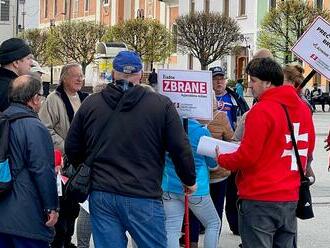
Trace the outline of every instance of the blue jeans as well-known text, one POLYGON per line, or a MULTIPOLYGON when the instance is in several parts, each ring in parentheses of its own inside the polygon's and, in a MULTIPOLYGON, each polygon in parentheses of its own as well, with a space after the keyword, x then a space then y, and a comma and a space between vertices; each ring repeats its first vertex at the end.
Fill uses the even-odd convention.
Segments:
MULTIPOLYGON (((189 196, 189 208, 194 214, 201 222, 205 228, 204 247, 211 248, 216 248, 218 244, 219 234, 220 230, 221 222, 213 203, 209 194, 205 196, 189 196)), ((167 192, 163 192, 163 198, 166 216, 166 227, 168 243, 168 248, 179 248, 179 239, 181 235, 181 229, 183 221, 184 213, 184 195, 167 192)))
POLYGON ((49 243, 45 241, 32 239, 27 238, 19 236, 12 235, 8 234, 0 233, 0 247, 3 248, 47 248, 49 247, 49 243))
POLYGON ((131 235, 138 247, 148 248, 152 248, 156 247, 163 248, 167 247, 165 224, 165 215, 163 205, 161 200, 148 198, 136 198, 105 192, 97 191, 93 191, 90 196, 90 213, 92 225, 93 240, 96 248, 111 247, 122 248, 127 247, 127 241, 126 230, 131 235))

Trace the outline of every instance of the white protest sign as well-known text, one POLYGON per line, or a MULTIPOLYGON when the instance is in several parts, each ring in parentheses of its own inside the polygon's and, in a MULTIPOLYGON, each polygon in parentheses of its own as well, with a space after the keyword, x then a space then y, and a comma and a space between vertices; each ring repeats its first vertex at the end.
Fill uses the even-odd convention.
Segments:
POLYGON ((319 16, 314 21, 311 25, 299 39, 296 43, 291 50, 301 59, 307 63, 315 70, 330 80, 330 24, 326 20, 319 16))
POLYGON ((208 120, 213 120, 212 96, 213 98, 212 89, 212 75, 210 71, 202 71, 180 70, 175 70, 159 69, 158 76, 159 93, 170 98, 175 105, 178 112, 181 117, 208 120))

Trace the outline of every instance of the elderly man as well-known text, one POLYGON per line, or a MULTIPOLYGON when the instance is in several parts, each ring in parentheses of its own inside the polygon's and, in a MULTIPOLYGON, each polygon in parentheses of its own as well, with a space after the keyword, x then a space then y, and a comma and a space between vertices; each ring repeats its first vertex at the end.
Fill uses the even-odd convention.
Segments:
POLYGON ((10 157, 14 181, 13 188, 0 202, 0 210, 1 214, 0 223, 0 247, 13 247, 22 248, 26 247, 37 248, 47 248, 52 240, 54 235, 54 226, 58 217, 58 202, 55 171, 54 170, 54 150, 51 138, 46 128, 38 118, 37 113, 41 105, 41 83, 38 79, 27 75, 19 77, 10 84, 9 91, 9 98, 11 105, 3 114, 10 117, 20 114, 26 115, 25 117, 11 122, 10 127, 9 145, 10 157))
POLYGON ((163 248, 167 246, 165 226, 165 216, 162 201, 161 179, 164 168, 165 151, 168 151, 175 165, 177 174, 183 183, 182 187, 187 189, 188 193, 195 190, 195 168, 192 152, 181 122, 173 103, 166 97, 151 91, 139 85, 142 72, 142 65, 140 57, 134 52, 122 51, 115 58, 113 62, 113 73, 114 83, 109 85, 101 92, 90 96, 79 109, 71 126, 66 141, 65 150, 69 160, 76 164, 83 162, 91 153, 96 144, 100 141, 101 146, 92 164, 92 170, 90 204, 90 209, 94 242, 96 247, 114 247, 121 248, 127 246, 127 238, 125 232, 128 231, 138 246, 146 248, 163 248))
MULTIPOLYGON (((69 128, 74 116, 81 104, 88 95, 88 94, 80 91, 83 84, 84 76, 80 65, 75 63, 71 64, 68 64, 63 67, 60 74, 60 83, 56 90, 49 95, 45 101, 40 111, 39 116, 41 120, 47 127, 51 135, 55 148, 64 152, 64 141, 68 132, 69 128)), ((63 248, 61 247, 70 248, 74 246, 71 242, 71 238, 74 232, 75 220, 79 213, 79 204, 71 199, 67 199, 64 197, 60 197, 60 215, 59 220, 55 227, 56 229, 56 235, 52 245, 53 248, 63 248)))
POLYGON ((244 134, 239 148, 236 152, 229 154, 219 154, 218 161, 220 166, 233 171, 238 171, 236 180, 240 202, 239 207, 239 226, 243 247, 247 248, 261 247, 277 247, 290 248, 294 246, 297 223, 296 216, 296 210, 298 198, 300 181, 296 158, 292 153, 293 147, 287 120, 285 110, 287 110, 293 125, 302 165, 306 169, 307 158, 312 156, 315 142, 315 132, 310 109, 300 98, 292 86, 282 86, 284 77, 281 66, 271 58, 255 58, 247 66, 246 71, 250 76, 253 96, 259 100, 247 114, 244 134), (304 154, 299 151, 306 151, 304 154))
POLYGON ((9 105, 8 94, 8 86, 11 81, 21 75, 29 74, 32 63, 32 57, 31 50, 24 40, 17 38, 12 38, 3 42, 0 47, 0 66, 1 64, 0 71, 0 112, 4 111, 9 105))

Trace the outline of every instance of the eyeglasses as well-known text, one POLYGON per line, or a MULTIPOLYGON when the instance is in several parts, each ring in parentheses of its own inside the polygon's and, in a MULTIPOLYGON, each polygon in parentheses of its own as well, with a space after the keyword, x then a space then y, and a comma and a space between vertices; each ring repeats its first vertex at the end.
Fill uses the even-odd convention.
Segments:
POLYGON ((80 79, 84 80, 85 79, 84 75, 72 75, 71 77, 75 79, 80 79))

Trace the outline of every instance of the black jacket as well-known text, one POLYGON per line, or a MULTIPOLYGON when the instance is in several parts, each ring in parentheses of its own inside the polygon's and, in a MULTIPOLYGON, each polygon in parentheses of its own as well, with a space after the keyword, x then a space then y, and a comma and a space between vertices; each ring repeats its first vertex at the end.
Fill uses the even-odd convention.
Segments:
POLYGON ((166 97, 150 91, 138 85, 124 92, 112 84, 101 92, 90 96, 85 100, 75 116, 68 133, 65 144, 65 152, 69 160, 75 164, 82 163, 91 152, 96 143, 101 132, 103 132, 101 138, 106 140, 92 166, 92 190, 98 190, 130 196, 154 198, 160 198, 162 193, 161 184, 164 162, 165 151, 168 151, 176 167, 177 174, 184 184, 192 186, 195 182, 195 167, 191 148, 180 119, 172 102, 166 97), (111 125, 107 127, 105 133, 101 129, 117 105, 122 96, 124 101, 119 113, 113 119, 111 125))
POLYGON ((10 82, 14 79, 18 77, 15 73, 9 70, 2 67, 0 67, 0 112, 2 112, 9 107, 8 92, 8 87, 10 82))

